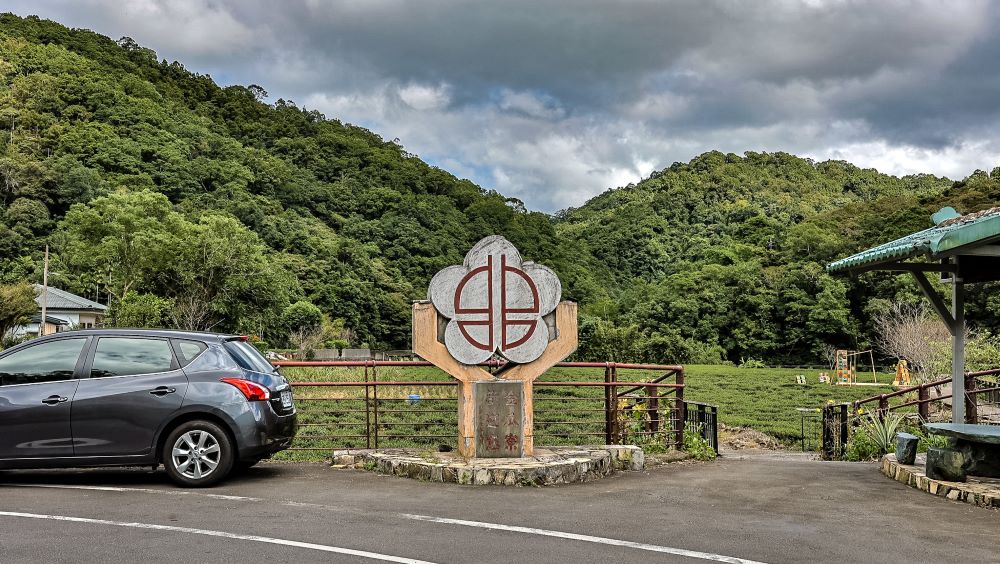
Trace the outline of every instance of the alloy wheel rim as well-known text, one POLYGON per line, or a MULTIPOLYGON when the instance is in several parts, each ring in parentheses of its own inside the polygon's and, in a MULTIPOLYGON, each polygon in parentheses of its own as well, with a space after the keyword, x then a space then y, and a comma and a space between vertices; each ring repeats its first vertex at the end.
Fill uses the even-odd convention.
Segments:
POLYGON ((189 479, 202 479, 212 474, 218 466, 221 459, 221 449, 218 441, 212 434, 202 430, 193 430, 185 433, 176 440, 172 448, 172 463, 177 472, 189 479))

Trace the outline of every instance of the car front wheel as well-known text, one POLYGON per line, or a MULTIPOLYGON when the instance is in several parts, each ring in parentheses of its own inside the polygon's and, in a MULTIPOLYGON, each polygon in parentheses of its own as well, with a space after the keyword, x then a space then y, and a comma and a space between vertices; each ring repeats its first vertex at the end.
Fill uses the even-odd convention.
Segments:
POLYGON ((181 425, 171 432, 164 445, 163 460, 167 473, 174 482, 184 487, 207 487, 215 484, 227 476, 233 467, 233 445, 227 434, 217 424, 207 421, 190 421, 181 425))

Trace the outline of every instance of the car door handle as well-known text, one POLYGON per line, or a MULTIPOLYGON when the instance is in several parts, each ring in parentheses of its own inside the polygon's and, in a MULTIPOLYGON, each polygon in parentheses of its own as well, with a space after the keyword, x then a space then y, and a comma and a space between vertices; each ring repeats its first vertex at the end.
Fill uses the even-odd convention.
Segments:
POLYGON ((52 395, 42 400, 42 404, 54 405, 68 401, 68 398, 57 395, 52 395))
POLYGON ((154 389, 149 392, 150 394, 158 396, 162 396, 176 392, 176 388, 161 386, 154 389))

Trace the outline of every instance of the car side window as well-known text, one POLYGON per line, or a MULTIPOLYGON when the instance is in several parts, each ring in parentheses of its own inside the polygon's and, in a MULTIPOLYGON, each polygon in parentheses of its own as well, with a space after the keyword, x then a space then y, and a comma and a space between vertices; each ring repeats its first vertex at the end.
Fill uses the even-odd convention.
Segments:
POLYGON ((182 368, 186 366, 208 348, 204 342, 197 341, 177 339, 172 339, 173 347, 182 368))
POLYGON ((28 384, 68 380, 72 379, 81 352, 86 342, 86 338, 72 338, 41 343, 10 354, 0 360, 0 385, 28 384))
POLYGON ((101 337, 98 341, 93 360, 90 377, 95 378, 136 375, 166 372, 175 369, 169 343, 164 339, 125 337, 101 337))

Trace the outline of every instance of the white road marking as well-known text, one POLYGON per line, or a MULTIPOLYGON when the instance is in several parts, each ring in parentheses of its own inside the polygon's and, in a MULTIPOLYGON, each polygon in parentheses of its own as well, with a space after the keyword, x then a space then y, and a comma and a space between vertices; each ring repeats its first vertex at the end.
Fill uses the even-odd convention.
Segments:
POLYGON ((434 564, 426 561, 340 547, 282 539, 184 527, 133 522, 124 522, 67 516, 0 511, 0 516, 60 521, 143 529, 167 531, 265 543, 355 556, 377 560, 407 564, 434 564))
MULTIPOLYGON (((731 564, 766 564, 762 562, 747 559, 670 547, 574 533, 484 522, 444 518, 422 515, 399 513, 398 516, 408 519, 445 524, 450 524, 539 535, 656 552, 731 564)), ((121 492, 136 492, 169 495, 191 495, 230 500, 256 502, 265 501, 261 498, 210 494, 195 491, 101 486, 38 484, 0 484, 4 486, 90 490, 121 492)), ((272 502, 287 506, 328 510, 350 513, 358 512, 350 508, 284 500, 272 502)), ((417 561, 399 560, 407 562, 417 561)))
POLYGON ((456 519, 442 518, 422 515, 408 514, 398 514, 409 519, 436 523, 449 524, 538 535, 575 540, 614 546, 626 547, 699 559, 732 564, 766 564, 761 562, 722 555, 676 548, 595 536, 526 527, 456 519))
POLYGON ((69 485, 47 484, 16 484, 0 484, 0 486, 9 487, 20 487, 41 488, 64 489, 121 492, 133 492, 150 493, 166 495, 194 495, 226 500, 241 501, 263 501, 262 498, 216 494, 212 494, 199 492, 180 490, 166 490, 147 488, 135 488, 103 486, 69 485))

